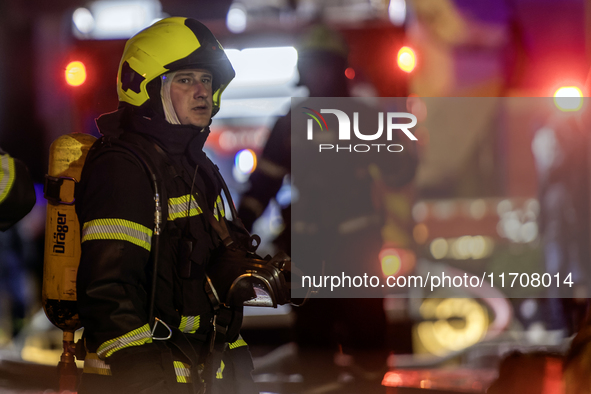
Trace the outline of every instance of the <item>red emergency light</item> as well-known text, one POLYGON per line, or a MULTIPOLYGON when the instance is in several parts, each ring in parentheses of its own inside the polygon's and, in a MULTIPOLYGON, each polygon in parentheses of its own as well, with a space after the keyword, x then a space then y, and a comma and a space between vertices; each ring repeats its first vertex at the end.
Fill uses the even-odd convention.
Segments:
POLYGON ((411 72, 415 69, 416 65, 416 57, 415 53, 413 49, 407 46, 403 46, 398 52, 397 57, 397 63, 399 68, 403 71, 407 73, 411 72))
POLYGON ((580 88, 576 86, 562 86, 556 90, 553 96, 556 107, 560 110, 564 112, 578 111, 582 107, 583 103, 583 94, 580 88))
POLYGON ((80 61, 72 61, 66 66, 65 73, 65 78, 68 85, 73 86, 79 86, 83 84, 86 80, 87 75, 86 74, 86 68, 84 64, 80 61))
POLYGON ((352 67, 348 67, 345 71, 345 76, 349 79, 351 80, 354 79, 356 74, 354 69, 352 67))

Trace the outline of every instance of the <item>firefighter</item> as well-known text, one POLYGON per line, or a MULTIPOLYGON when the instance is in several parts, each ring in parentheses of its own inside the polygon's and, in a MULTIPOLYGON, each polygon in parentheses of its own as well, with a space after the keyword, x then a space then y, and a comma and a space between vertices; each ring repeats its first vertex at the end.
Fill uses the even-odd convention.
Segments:
POLYGON ((246 345, 239 333, 242 317, 241 307, 220 309, 213 301, 211 287, 207 284, 205 269, 214 263, 221 247, 220 228, 227 229, 221 195, 222 181, 217 169, 202 150, 210 131, 211 118, 219 111, 221 94, 236 74, 222 47, 206 26, 191 18, 171 17, 157 22, 128 40, 118 69, 117 88, 120 105, 116 112, 105 114, 96 120, 102 136, 89 152, 76 193, 76 208, 81 227, 81 258, 77 279, 78 309, 83 326, 86 355, 80 393, 256 393, 251 375, 252 361, 246 345))
POLYGON ((3 296, 7 296, 10 301, 12 324, 12 337, 16 336, 23 326, 27 308, 27 298, 25 289, 23 285, 27 278, 27 272, 23 261, 22 250, 22 241, 18 234, 18 229, 12 226, 31 211, 36 201, 35 189, 28 170, 24 163, 18 159, 12 157, 0 148, 0 233, 0 281, 3 291, 3 296))
POLYGON ((36 199, 34 187, 27 168, 20 160, 12 157, 8 154, 0 149, 0 231, 5 231, 28 213, 34 206, 36 199))
MULTIPOLYGON (((301 353, 304 359, 303 369, 307 368, 305 358, 310 355, 327 358, 332 365, 333 354, 352 355, 355 362, 371 369, 385 366, 386 354, 386 321, 382 299, 337 299, 319 298, 310 300, 306 305, 296 309, 295 335, 301 353), (361 358, 374 351, 372 359, 361 358)), ((300 192, 299 204, 304 204, 307 217, 298 221, 306 220, 308 227, 317 229, 315 234, 291 233, 291 205, 281 207, 285 229, 274 241, 277 247, 291 254, 291 242, 295 237, 315 255, 320 250, 330 250, 326 256, 318 256, 317 260, 326 262, 327 274, 331 269, 352 275, 363 272, 373 275, 381 275, 378 258, 382 243, 380 223, 374 223, 357 231, 346 234, 339 233, 342 218, 329 214, 336 211, 329 209, 317 200, 303 202, 303 195, 313 200, 312 193, 303 192, 302 179, 293 181, 300 192), (361 265, 358 261, 375 261, 375 264, 361 265)), ((350 97, 345 71, 348 66, 348 47, 343 37, 337 32, 322 24, 311 26, 303 32, 298 48, 298 68, 301 84, 308 88, 310 97, 350 97)), ((291 175, 291 112, 278 119, 272 130, 256 168, 249 179, 249 187, 242 197, 238 212, 245 225, 249 230, 281 187, 285 177, 291 175)), ((356 174, 344 193, 332 179, 305 179, 306 184, 322 185, 322 196, 333 196, 324 200, 357 218, 372 218, 375 213, 372 201, 372 180, 363 166, 369 163, 359 163, 353 160, 339 159, 336 171, 356 174)), ((410 182, 414 174, 416 159, 405 154, 400 156, 400 165, 382 169, 382 174, 395 174, 397 186, 410 182)), ((341 368, 327 369, 326 376, 341 374, 341 368)), ((350 358, 337 355, 335 360, 341 360, 350 358)), ((318 297, 327 297, 325 292, 318 297)))
MULTIPOLYGON (((341 35, 323 25, 315 25, 305 31, 298 46, 298 70, 300 77, 299 84, 308 87, 310 97, 349 97, 349 91, 345 71, 347 67, 348 48, 346 43, 341 35)), ((279 118, 273 128, 255 169, 249 179, 249 188, 242 196, 238 212, 246 228, 250 230, 253 224, 263 213, 269 203, 275 196, 283 184, 284 177, 290 174, 291 166, 291 111, 286 116, 279 118)), ((291 255, 291 226, 290 205, 283 207, 282 214, 285 226, 283 232, 275 239, 276 246, 291 255)))

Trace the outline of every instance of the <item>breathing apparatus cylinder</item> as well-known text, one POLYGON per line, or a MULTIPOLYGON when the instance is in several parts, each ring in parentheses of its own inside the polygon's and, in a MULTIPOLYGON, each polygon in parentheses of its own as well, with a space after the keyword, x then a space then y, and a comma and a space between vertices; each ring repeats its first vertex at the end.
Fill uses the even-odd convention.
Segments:
POLYGON ((43 306, 47 316, 52 323, 63 330, 77 330, 80 326, 76 306, 76 277, 80 256, 80 235, 79 224, 74 205, 74 193, 75 183, 79 181, 86 156, 96 138, 88 134, 74 133, 67 135, 61 136, 52 143, 50 150, 48 174, 46 178, 45 196, 48 200, 46 228, 44 268, 42 298, 43 306))
POLYGON ((63 330, 63 342, 64 350, 58 367, 60 375, 60 391, 65 390, 75 391, 77 374, 74 358, 74 331, 81 327, 76 304, 76 277, 81 253, 80 228, 74 205, 75 184, 80 181, 83 166, 88 152, 96 138, 87 134, 74 133, 61 136, 53 142, 50 148, 48 173, 46 176, 44 193, 48 202, 47 209, 42 298, 43 307, 47 317, 54 325, 63 330))

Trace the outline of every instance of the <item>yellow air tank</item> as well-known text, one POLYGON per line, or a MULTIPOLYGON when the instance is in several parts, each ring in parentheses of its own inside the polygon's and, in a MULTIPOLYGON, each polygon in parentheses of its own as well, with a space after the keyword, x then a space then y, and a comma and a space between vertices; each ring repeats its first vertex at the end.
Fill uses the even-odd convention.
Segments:
POLYGON ((76 304, 76 277, 81 253, 80 238, 80 228, 74 205, 74 196, 75 184, 80 181, 83 166, 88 152, 96 138, 87 134, 74 133, 61 136, 52 143, 50 149, 48 175, 46 177, 45 196, 48 200, 46 226, 43 281, 42 300, 46 315, 53 324, 64 331, 64 349, 59 366, 60 374, 60 390, 75 391, 76 377, 76 367, 74 361, 74 331, 81 327, 76 304))

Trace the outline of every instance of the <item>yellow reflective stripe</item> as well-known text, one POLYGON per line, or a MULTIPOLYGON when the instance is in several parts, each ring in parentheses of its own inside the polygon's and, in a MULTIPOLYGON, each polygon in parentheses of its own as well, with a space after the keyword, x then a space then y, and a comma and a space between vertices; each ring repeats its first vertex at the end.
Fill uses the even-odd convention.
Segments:
POLYGON ((216 379, 223 379, 223 371, 225 367, 225 365, 223 361, 221 361, 221 364, 216 373, 216 379))
POLYGON ((83 373, 99 374, 98 375, 110 376, 112 375, 110 367, 106 362, 100 359, 96 353, 87 353, 85 357, 84 364, 83 373))
POLYGON ((220 195, 219 197, 219 194, 214 204, 214 215, 215 219, 219 221, 220 219, 220 215, 221 213, 221 217, 225 217, 224 205, 220 195))
POLYGON ((190 366, 180 361, 173 361, 174 368, 176 376, 176 379, 178 383, 190 383, 192 382, 191 377, 190 366))
POLYGON ((14 159, 8 155, 0 155, 0 203, 5 200, 9 193, 13 185, 15 176, 15 170, 14 159))
POLYGON ((143 345, 143 344, 152 342, 152 338, 150 328, 148 324, 146 324, 139 328, 121 336, 107 341, 100 345, 97 351, 97 354, 99 358, 103 359, 110 356, 115 352, 124 348, 143 345))
POLYGON ((223 217, 225 217, 225 213, 223 201, 222 202, 221 196, 218 196, 216 202, 218 209, 222 216, 223 217))
POLYGON ((167 220, 170 221, 183 217, 196 216, 202 213, 202 211, 197 202, 194 196, 191 196, 187 194, 180 197, 172 198, 168 199, 168 216, 167 220), (190 206, 191 208, 189 212, 189 198, 190 200, 190 206))
POLYGON ((198 329, 200 325, 200 316, 181 316, 181 324, 180 322, 179 330, 185 333, 195 333, 198 329))
POLYGON ((239 348, 237 347, 247 346, 247 343, 243 340, 244 339, 240 336, 238 340, 234 342, 229 344, 229 348, 232 349, 239 348))
POLYGON ((144 248, 150 252, 151 246, 152 230, 137 223, 121 219, 97 219, 84 223, 81 242, 93 240, 123 240, 144 248))

